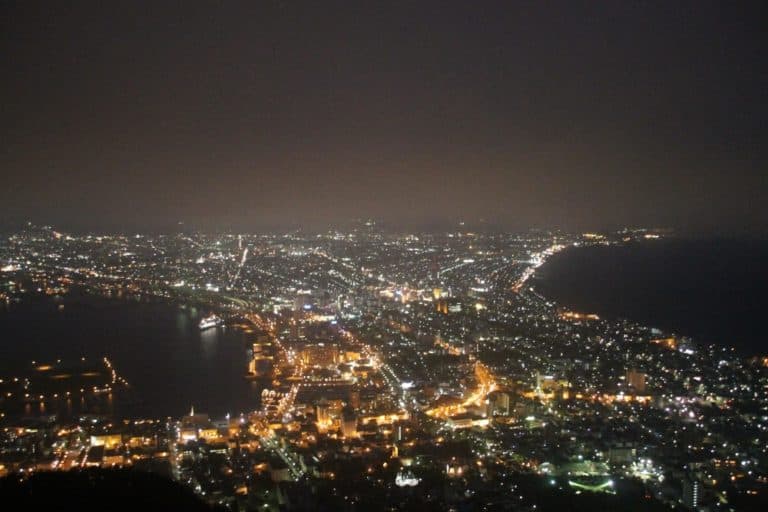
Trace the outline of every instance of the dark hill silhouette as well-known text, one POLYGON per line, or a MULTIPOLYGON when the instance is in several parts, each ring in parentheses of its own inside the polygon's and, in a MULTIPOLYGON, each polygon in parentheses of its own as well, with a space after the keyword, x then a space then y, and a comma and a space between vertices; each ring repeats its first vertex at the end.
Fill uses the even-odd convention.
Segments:
POLYGON ((201 500, 189 489, 162 476, 146 472, 127 470, 94 470, 63 472, 40 472, 25 480, 12 475, 0 480, 0 494, 4 505, 11 505, 7 510, 75 510, 80 512, 120 510, 153 511, 169 511, 210 512, 214 510, 201 500))

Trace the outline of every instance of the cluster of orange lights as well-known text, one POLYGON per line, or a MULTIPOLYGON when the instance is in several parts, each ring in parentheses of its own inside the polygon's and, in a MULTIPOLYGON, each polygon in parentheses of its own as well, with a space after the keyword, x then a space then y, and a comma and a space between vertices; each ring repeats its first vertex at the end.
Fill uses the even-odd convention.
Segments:
POLYGON ((574 312, 564 312, 560 314, 560 318, 566 320, 599 320, 599 316, 595 314, 586 314, 574 312))
POLYGON ((677 350, 677 342, 676 338, 672 337, 667 338, 651 339, 651 343, 655 344, 660 345, 665 348, 672 350, 677 350))

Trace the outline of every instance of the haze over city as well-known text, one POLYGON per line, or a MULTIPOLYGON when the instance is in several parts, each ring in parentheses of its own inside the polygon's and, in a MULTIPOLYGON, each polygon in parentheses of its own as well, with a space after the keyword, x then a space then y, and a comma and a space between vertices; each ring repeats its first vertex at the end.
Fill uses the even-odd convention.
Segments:
POLYGON ((240 512, 450 512, 631 511, 762 512, 768 509, 768 343, 763 302, 768 283, 767 134, 768 112, 764 5, 760 2, 516 1, 141 1, 81 2, 0 0, 0 498, 0 509, 240 512))
POLYGON ((6 224, 29 220, 76 229, 167 229, 180 222, 203 229, 324 228, 354 218, 375 218, 397 227, 426 227, 481 220, 502 228, 555 227, 581 229, 648 225, 704 232, 765 232, 768 216, 760 201, 766 193, 766 68, 761 3, 677 2, 314 2, 266 1, 213 3, 57 2, 2 2, 0 21, 0 93, 4 99, 0 132, 0 164, 3 170, 0 209, 6 224))

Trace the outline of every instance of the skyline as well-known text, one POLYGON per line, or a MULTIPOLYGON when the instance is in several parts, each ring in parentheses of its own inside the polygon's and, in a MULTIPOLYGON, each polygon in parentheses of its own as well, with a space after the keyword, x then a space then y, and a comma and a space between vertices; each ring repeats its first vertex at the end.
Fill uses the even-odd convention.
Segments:
POLYGON ((2 4, 2 96, 6 98, 0 130, 0 163, 5 171, 0 196, 0 213, 8 225, 29 220, 75 230, 165 230, 181 222, 204 230, 324 229, 357 218, 374 218, 403 230, 483 221, 498 229, 558 228, 573 231, 631 226, 668 227, 683 232, 721 234, 733 231, 766 234, 768 215, 759 200, 766 194, 766 73, 757 2, 727 7, 705 2, 643 5, 569 2, 514 6, 493 2, 475 8, 456 2, 363 5, 266 2, 258 4, 137 6, 2 4))

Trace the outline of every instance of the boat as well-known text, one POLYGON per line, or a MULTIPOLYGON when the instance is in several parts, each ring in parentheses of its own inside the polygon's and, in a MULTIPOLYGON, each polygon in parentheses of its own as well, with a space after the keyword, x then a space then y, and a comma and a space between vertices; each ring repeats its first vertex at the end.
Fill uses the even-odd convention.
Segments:
POLYGON ((205 330, 209 328, 218 326, 223 325, 224 321, 221 318, 214 314, 211 315, 204 318, 199 322, 199 326, 200 330, 205 330))

